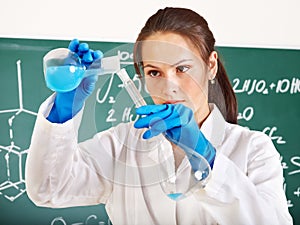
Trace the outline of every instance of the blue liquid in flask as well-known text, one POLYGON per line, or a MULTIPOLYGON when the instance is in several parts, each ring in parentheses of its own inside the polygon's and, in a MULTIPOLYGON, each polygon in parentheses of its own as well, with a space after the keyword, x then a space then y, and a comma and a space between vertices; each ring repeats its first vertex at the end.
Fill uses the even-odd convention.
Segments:
POLYGON ((46 71, 46 76, 45 78, 47 87, 54 91, 59 92, 67 92, 72 90, 76 88, 80 83, 83 78, 85 71, 84 67, 78 66, 70 65, 67 65, 63 66, 56 66, 48 67, 46 71))
POLYGON ((185 196, 181 193, 172 193, 167 195, 167 196, 173 200, 177 201, 178 200, 179 200, 183 197, 185 196))

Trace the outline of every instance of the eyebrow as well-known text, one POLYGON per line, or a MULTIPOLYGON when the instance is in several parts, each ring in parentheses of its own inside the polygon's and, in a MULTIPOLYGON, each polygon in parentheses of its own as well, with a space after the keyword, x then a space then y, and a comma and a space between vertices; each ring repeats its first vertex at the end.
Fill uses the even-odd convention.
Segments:
MULTIPOLYGON (((176 63, 171 65, 173 67, 174 67, 184 62, 193 61, 193 59, 182 59, 184 60, 180 60, 180 61, 176 63)), ((143 69, 148 67, 155 68, 160 68, 151 64, 147 64, 141 68, 143 68, 143 69)))

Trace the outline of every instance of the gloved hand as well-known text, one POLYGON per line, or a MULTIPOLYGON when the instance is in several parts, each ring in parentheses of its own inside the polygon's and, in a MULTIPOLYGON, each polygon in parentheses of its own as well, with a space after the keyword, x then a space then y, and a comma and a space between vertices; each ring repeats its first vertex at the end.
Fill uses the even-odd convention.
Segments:
MULTIPOLYGON (((95 84, 99 76, 95 75, 96 76, 89 76, 83 79, 79 86, 73 90, 69 92, 59 93, 57 91, 54 104, 47 119, 51 122, 58 123, 63 123, 70 119, 80 111, 84 104, 84 102, 87 98, 93 91, 95 87, 95 84)), ((85 65, 87 68, 95 61, 93 60, 99 59, 103 57, 103 53, 100 50, 94 51, 90 49, 87 43, 79 43, 79 39, 73 39, 70 43, 68 48, 72 51, 76 53, 81 59, 81 63, 85 65)))
MULTIPOLYGON (((185 152, 190 154, 191 149, 195 151, 204 157, 208 162, 212 169, 216 153, 214 148, 209 141, 205 138, 203 134, 200 130, 194 118, 193 111, 189 108, 181 104, 166 104, 162 105, 150 105, 142 106, 136 109, 136 113, 139 115, 143 115, 146 117, 140 117, 134 124, 134 128, 149 128, 143 135, 144 140, 163 133, 165 137, 182 148, 185 152)), ((191 157, 190 160, 192 167, 196 163, 195 158, 191 157)))

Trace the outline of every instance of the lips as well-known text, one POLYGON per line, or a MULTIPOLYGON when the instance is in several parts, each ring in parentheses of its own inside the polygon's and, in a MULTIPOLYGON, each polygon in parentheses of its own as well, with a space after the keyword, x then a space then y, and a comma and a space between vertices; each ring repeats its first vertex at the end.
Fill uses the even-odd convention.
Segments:
POLYGON ((184 102, 184 100, 169 100, 167 101, 166 101, 162 104, 176 104, 184 102))

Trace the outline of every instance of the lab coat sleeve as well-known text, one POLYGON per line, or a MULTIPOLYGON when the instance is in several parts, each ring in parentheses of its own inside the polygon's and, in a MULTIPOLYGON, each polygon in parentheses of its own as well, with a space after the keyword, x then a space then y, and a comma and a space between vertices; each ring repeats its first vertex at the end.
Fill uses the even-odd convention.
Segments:
POLYGON ((111 192, 112 184, 106 177, 104 173, 112 170, 111 163, 112 158, 108 156, 110 151, 113 147, 114 143, 109 133, 99 134, 95 138, 80 144, 77 143, 77 139, 78 129, 80 124, 82 111, 77 114, 74 118, 62 124, 57 124, 51 123, 45 118, 49 112, 53 104, 54 95, 43 103, 40 108, 38 113, 26 162, 26 187, 29 198, 38 206, 51 207, 59 208, 64 207, 90 205, 94 204, 105 203, 111 192), (104 154, 101 152, 106 149, 104 154))
POLYGON ((218 224, 227 225, 239 224, 252 225, 263 224, 282 225, 293 224, 292 219, 288 211, 287 202, 283 189, 283 173, 279 155, 270 139, 264 134, 258 132, 252 139, 246 149, 251 149, 248 155, 248 159, 246 159, 246 171, 241 170, 230 158, 230 157, 218 152, 216 157, 211 179, 204 190, 199 190, 195 195, 210 215, 215 218, 218 224))

